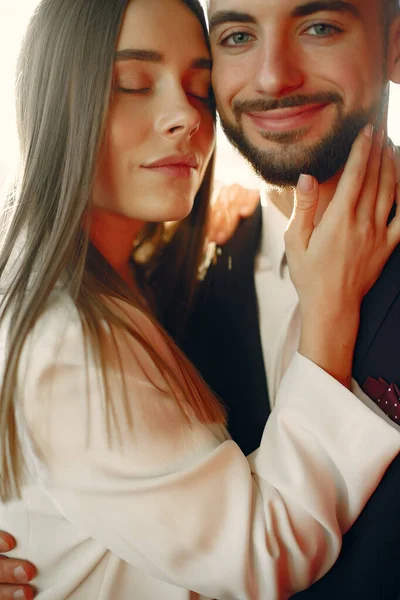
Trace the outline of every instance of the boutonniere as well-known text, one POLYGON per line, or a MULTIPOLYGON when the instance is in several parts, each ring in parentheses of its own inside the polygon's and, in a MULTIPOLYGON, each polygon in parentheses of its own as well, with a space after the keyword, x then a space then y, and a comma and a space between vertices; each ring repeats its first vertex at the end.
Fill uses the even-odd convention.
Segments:
POLYGON ((381 408, 383 412, 389 416, 394 422, 400 424, 400 390, 396 384, 392 383, 387 383, 383 378, 375 379, 371 377, 368 377, 362 388, 365 393, 381 408))

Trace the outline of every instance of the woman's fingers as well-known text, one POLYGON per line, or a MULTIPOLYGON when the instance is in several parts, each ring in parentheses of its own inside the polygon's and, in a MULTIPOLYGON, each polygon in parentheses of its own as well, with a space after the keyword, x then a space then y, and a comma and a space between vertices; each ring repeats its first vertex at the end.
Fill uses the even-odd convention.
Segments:
POLYGON ((221 187, 211 207, 207 231, 207 237, 208 241, 223 245, 234 235, 241 219, 252 215, 256 209, 259 202, 259 190, 253 190, 245 188, 236 183, 231 185, 221 187))
POLYGON ((1 531, 0 532, 0 552, 1 552, 5 553, 10 551, 15 548, 16 544, 15 539, 9 534, 5 532, 1 531))
POLYGON ((389 216, 392 209, 396 194, 396 175, 395 154, 395 150, 392 144, 389 141, 389 145, 385 145, 382 151, 381 165, 379 179, 379 187, 377 191, 377 195, 375 211, 375 224, 379 229, 386 228, 389 216))
POLYGON ((32 580, 36 575, 36 569, 32 564, 26 561, 0 556, 0 584, 25 584, 32 580))
POLYGON ((294 252, 298 249, 304 250, 308 247, 309 241, 314 229, 314 219, 318 205, 319 193, 319 186, 317 180, 310 175, 301 174, 296 189, 294 207, 291 219, 285 235, 285 239, 286 247, 288 252, 294 252))
POLYGON ((363 186, 356 207, 357 217, 368 223, 373 222, 375 216, 376 204, 380 182, 381 169, 383 154, 383 147, 387 144, 383 145, 384 138, 384 134, 383 130, 379 130, 373 137, 372 144, 365 173, 363 186))
POLYGON ((340 211, 351 212, 355 211, 360 199, 360 195, 363 189, 370 155, 373 143, 373 125, 367 125, 359 135, 354 143, 333 199, 331 203, 331 207, 337 207, 340 211))
POLYGON ((16 586, 2 585, 0 588, 0 600, 32 600, 35 596, 33 589, 28 586, 16 586))
POLYGON ((396 210, 395 215, 389 225, 387 229, 387 239, 390 251, 392 252, 400 242, 400 183, 396 183, 396 199, 395 197, 396 204, 396 210))
MULTIPOLYGON (((0 600, 32 600, 34 597, 34 591, 29 585, 25 585, 36 576, 36 568, 29 562, 13 558, 9 558, 0 555, 0 600)), ((5 532, 0 532, 0 552, 7 552, 15 548, 16 544, 15 540, 12 536, 5 532)))

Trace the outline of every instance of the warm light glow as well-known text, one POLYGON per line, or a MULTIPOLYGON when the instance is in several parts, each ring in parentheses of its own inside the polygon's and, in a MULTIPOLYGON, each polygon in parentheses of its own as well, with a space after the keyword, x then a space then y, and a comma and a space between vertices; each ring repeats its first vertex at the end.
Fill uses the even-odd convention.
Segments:
MULTIPOLYGON (((12 167, 17 150, 15 126, 13 93, 15 64, 21 40, 28 20, 39 0, 0 0, 0 78, 1 84, 0 107, 0 188, 5 174, 12 167)), ((236 181, 252 187, 260 184, 250 168, 219 132, 218 139, 217 172, 217 179, 222 182, 230 183, 236 181)), ((395 143, 400 145, 400 86, 393 85, 391 91, 391 98, 389 114, 389 133, 395 143)), ((201 3, 205 5, 205 0, 201 3)))
POLYGON ((0 0, 0 78, 1 84, 0 107, 0 189, 7 172, 14 166, 17 153, 17 140, 14 113, 14 75, 16 62, 21 41, 29 18, 38 3, 38 0, 21 0, 17 2, 6 0, 0 0))

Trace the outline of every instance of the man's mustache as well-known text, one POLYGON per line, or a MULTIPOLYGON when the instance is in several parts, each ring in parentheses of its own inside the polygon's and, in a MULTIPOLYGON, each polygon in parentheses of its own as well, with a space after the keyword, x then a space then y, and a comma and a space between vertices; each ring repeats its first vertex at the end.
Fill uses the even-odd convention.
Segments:
POLYGON ((280 99, 271 99, 261 98, 254 100, 249 100, 235 101, 232 106, 233 112, 237 121, 239 121, 242 115, 248 113, 267 112, 272 110, 297 107, 313 104, 331 104, 329 103, 343 104, 343 99, 339 94, 330 92, 308 95, 287 96, 280 99))

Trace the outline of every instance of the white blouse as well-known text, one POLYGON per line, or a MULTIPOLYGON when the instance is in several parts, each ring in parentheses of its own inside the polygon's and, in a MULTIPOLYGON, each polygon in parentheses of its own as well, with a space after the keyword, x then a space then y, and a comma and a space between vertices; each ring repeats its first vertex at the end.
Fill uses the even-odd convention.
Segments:
MULTIPOLYGON (((138 342, 120 340, 121 361, 125 373, 132 426, 122 409, 122 387, 116 383, 113 390, 121 436, 108 445, 103 405, 104 389, 93 359, 85 368, 85 347, 79 317, 72 302, 64 291, 54 292, 24 351, 19 377, 21 422, 30 474, 22 499, 0 506, 0 528, 13 532, 19 545, 12 555, 30 559, 38 568, 37 586, 40 600, 175 600, 214 599, 267 600, 284 599, 321 577, 332 565, 339 554, 342 534, 352 525, 400 448, 400 434, 316 365, 297 353, 282 382, 275 408, 267 424, 260 448, 247 458, 221 427, 203 425, 193 418, 187 423, 156 366, 138 342)), ((166 346, 158 331, 143 315, 132 310, 132 317, 164 357, 168 357, 166 346)), ((6 326, 0 333, 0 356, 4 356, 6 326)))

